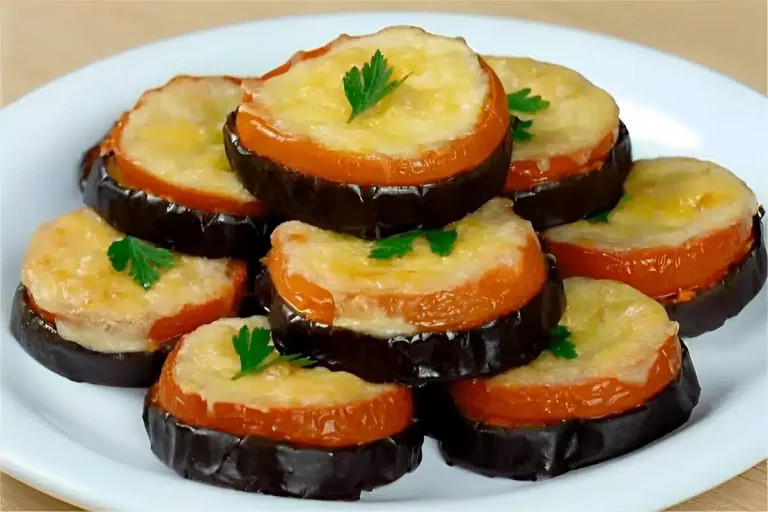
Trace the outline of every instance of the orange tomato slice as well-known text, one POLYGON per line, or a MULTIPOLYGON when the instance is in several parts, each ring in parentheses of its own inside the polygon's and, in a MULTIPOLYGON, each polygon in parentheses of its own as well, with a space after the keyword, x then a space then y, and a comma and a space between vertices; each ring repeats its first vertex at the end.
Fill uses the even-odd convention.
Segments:
POLYGON ((658 355, 650 370, 646 382, 637 384, 620 381, 616 378, 595 378, 573 385, 548 385, 513 387, 494 385, 486 379, 475 379, 458 382, 452 388, 453 399, 463 413, 470 418, 483 423, 511 428, 531 426, 544 426, 574 419, 594 419, 619 414, 640 406, 658 394, 676 378, 680 372, 682 357, 680 343, 676 335, 668 339, 658 350, 658 355))
POLYGON ((354 403, 336 404, 320 407, 271 408, 261 409, 237 403, 219 402, 210 405, 197 393, 185 393, 177 384, 173 378, 177 353, 180 345, 176 346, 166 361, 157 385, 150 390, 150 400, 181 421, 189 425, 208 428, 238 436, 256 436, 314 446, 332 447, 354 446, 382 439, 402 431, 413 422, 413 403, 411 391, 401 386, 380 394, 370 399, 354 403))
MULTIPOLYGON (((173 341, 182 335, 192 331, 201 326, 223 317, 231 316, 236 313, 246 288, 247 282, 247 267, 245 262, 239 261, 230 261, 228 271, 234 285, 228 293, 216 299, 203 304, 185 306, 176 314, 156 320, 150 328, 149 334, 150 350, 154 350, 165 344, 173 341)), ((36 304, 31 294, 27 290, 27 300, 30 308, 50 324, 55 325, 56 315, 41 308, 36 304)))
MULTIPOLYGON (((113 128, 104 143, 103 152, 112 152, 115 164, 114 169, 110 169, 113 178, 126 187, 145 191, 149 193, 190 208, 204 211, 236 215, 260 217, 265 214, 265 210, 261 202, 255 199, 248 201, 243 201, 212 192, 205 192, 192 188, 170 183, 150 172, 137 162, 126 155, 121 147, 120 142, 123 129, 129 118, 131 112, 125 112, 113 128)), ((132 110, 140 109, 145 103, 146 94, 163 89, 159 87, 145 92, 132 110)), ((226 76, 221 77, 238 85, 242 81, 238 78, 226 76)), ((205 77, 194 77, 184 75, 179 78, 204 81, 205 77)))
MULTIPOLYGON (((471 133, 449 142, 442 148, 422 152, 418 158, 376 158, 332 150, 309 139, 293 137, 277 127, 264 108, 260 109, 239 110, 236 119, 236 129, 242 145, 273 161, 305 174, 343 183, 398 186, 417 185, 442 180, 473 169, 482 163, 503 141, 509 129, 509 117, 504 90, 500 80, 482 58, 478 57, 480 63, 489 80, 489 88, 481 114, 471 133)), ((291 60, 262 76, 259 80, 264 81, 287 72, 296 63, 325 55, 339 40, 354 39, 358 37, 343 36, 320 48, 296 54, 291 60)), ((258 106, 257 99, 246 92, 244 101, 258 106)))
POLYGON ((611 131, 603 137, 599 143, 591 149, 587 158, 587 162, 583 164, 584 152, 582 151, 565 155, 556 155, 548 158, 545 164, 540 166, 538 160, 529 160, 511 161, 510 170, 504 188, 504 192, 530 189, 539 184, 557 181, 573 175, 582 174, 598 170, 602 167, 608 155, 615 145, 616 139, 615 131, 611 131))
POLYGON ((563 242, 548 241, 547 248, 557 259, 559 271, 563 277, 582 276, 623 282, 656 299, 676 297, 681 290, 693 291, 706 289, 720 280, 728 273, 731 266, 743 259, 753 245, 752 218, 745 221, 740 221, 728 227, 694 239, 678 247, 653 247, 612 252, 563 242))
MULTIPOLYGON (((532 235, 523 249, 519 263, 516 267, 502 266, 490 269, 477 280, 465 283, 457 287, 427 294, 383 293, 370 295, 370 299, 385 312, 400 317, 421 331, 438 330, 466 330, 478 327, 519 309, 531 300, 540 290, 548 278, 547 267, 537 242, 532 235)), ((277 292, 285 301, 310 320, 332 326, 335 317, 336 303, 332 293, 298 274, 288 272, 283 247, 279 240, 273 240, 273 246, 265 260, 277 292)), ((345 296, 338 299, 346 300, 345 296)))

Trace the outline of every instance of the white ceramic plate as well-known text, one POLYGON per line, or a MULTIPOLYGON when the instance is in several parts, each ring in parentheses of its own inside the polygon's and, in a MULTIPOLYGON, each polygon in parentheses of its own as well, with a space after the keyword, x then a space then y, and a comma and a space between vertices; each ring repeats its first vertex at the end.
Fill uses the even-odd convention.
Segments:
POLYGON ((498 18, 456 15, 378 13, 286 18, 210 30, 142 47, 83 68, 35 91, 0 111, 0 169, 2 181, 2 353, 0 450, 3 470, 53 495, 88 508, 144 510, 369 510, 538 509, 645 510, 662 508, 702 492, 738 474, 766 456, 766 290, 724 328, 688 343, 704 390, 690 422, 675 433, 633 454, 545 482, 523 483, 483 477, 444 465, 431 440, 426 442, 423 464, 412 474, 353 503, 329 503, 276 498, 220 489, 182 480, 152 456, 140 418, 143 392, 75 384, 41 367, 20 349, 7 330, 11 298, 19 279, 20 262, 29 237, 38 224, 80 205, 74 170, 82 151, 99 138, 123 109, 128 108, 143 90, 163 83, 174 73, 257 75, 282 62, 296 50, 316 47, 343 32, 368 33, 393 24, 414 24, 445 35, 462 35, 477 52, 526 55, 573 67, 615 95, 639 157, 678 154, 713 159, 744 177, 764 203, 767 198, 768 138, 766 98, 734 81, 686 61, 615 39, 557 27, 498 18))

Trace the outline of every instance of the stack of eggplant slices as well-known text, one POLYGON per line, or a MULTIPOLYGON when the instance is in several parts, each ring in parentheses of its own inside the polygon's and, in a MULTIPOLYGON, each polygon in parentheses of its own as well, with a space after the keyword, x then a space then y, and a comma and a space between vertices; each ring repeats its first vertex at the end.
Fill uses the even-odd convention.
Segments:
POLYGON ((444 37, 413 27, 390 27, 371 35, 339 37, 322 47, 300 52, 262 77, 178 76, 141 96, 81 162, 84 207, 44 224, 32 235, 12 309, 12 330, 20 345, 43 366, 73 381, 109 386, 148 387, 142 416, 152 451, 163 463, 185 478, 240 490, 303 498, 353 500, 418 468, 425 434, 434 437, 446 462, 488 476, 527 480, 545 479, 634 451, 684 425, 699 400, 700 388, 689 352, 680 339, 714 330, 746 307, 766 281, 766 254, 761 231, 762 209, 747 184, 716 163, 681 157, 632 161, 630 134, 611 95, 570 68, 520 57, 479 56, 460 38, 444 37))

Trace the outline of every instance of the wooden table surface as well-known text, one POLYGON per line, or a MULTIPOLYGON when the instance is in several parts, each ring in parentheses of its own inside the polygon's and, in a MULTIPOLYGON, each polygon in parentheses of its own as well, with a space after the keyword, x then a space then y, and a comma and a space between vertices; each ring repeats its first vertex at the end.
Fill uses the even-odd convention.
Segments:
MULTIPOLYGON (((712 1, 553 1, 370 1, 201 1, 33 0, 0 0, 1 59, 0 64, 0 104, 7 104, 34 88, 63 74, 95 60, 150 41, 199 29, 252 19, 299 13, 364 10, 421 10, 470 12, 502 15, 574 26, 614 35, 683 56, 727 74, 765 94, 766 90, 766 21, 768 14, 765 0, 745 1, 726 0, 712 1)), ((763 463, 708 492, 677 506, 673 510, 768 510, 766 494, 766 467, 763 463)), ((77 510, 71 506, 21 483, 3 474, 0 480, 0 510, 77 510)))

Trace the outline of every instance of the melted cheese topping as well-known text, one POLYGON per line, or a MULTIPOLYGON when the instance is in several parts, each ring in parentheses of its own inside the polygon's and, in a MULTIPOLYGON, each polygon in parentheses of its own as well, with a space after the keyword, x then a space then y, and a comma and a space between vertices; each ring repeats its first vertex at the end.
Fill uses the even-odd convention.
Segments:
POLYGON ((434 254, 423 236, 413 242, 413 250, 403 257, 384 260, 370 258, 369 254, 377 243, 327 231, 296 221, 283 223, 272 234, 273 243, 280 244, 287 264, 285 271, 289 274, 296 273, 333 294, 337 309, 333 325, 382 336, 416 333, 417 329, 400 318, 388 314, 380 309, 371 297, 376 295, 397 294, 422 295, 455 288, 467 282, 475 281, 491 269, 503 266, 514 267, 518 265, 523 248, 536 236, 530 224, 512 212, 512 201, 496 197, 478 210, 445 229, 457 229, 457 238, 451 254, 445 257, 434 254))
POLYGON ((237 380, 230 379, 240 370, 240 361, 233 345, 232 338, 244 324, 250 329, 261 328, 269 329, 267 318, 258 316, 245 319, 223 319, 201 327, 184 338, 176 356, 173 376, 176 383, 185 394, 198 394, 212 407, 217 402, 236 403, 259 409, 325 406, 358 402, 370 399, 382 393, 395 389, 396 385, 368 383, 353 375, 345 372, 333 372, 324 368, 301 368, 285 363, 272 365, 260 373, 247 375, 237 380))
POLYGON ((243 84, 256 102, 240 108, 258 110, 262 116, 265 110, 278 130, 296 137, 311 139, 333 150, 365 154, 371 153, 410 158, 471 133, 481 113, 489 89, 488 78, 479 63, 477 56, 462 39, 437 36, 413 27, 391 27, 374 34, 357 38, 342 37, 332 43, 332 49, 320 57, 300 61, 301 53, 297 54, 289 71, 264 81, 248 81, 243 84), (411 74, 399 88, 370 108, 352 122, 348 123, 351 107, 345 95, 342 80, 346 72, 356 65, 361 70, 379 48, 394 71, 390 80, 397 80, 411 74))
POLYGON ((486 61, 498 75, 507 93, 512 93, 525 88, 531 88, 530 96, 539 95, 550 103, 549 107, 533 114, 513 112, 515 116, 525 120, 534 119, 529 131, 534 136, 528 141, 519 141, 514 144, 513 161, 532 160, 540 161, 539 167, 544 171, 549 157, 576 153, 583 158, 583 164, 587 163, 591 150, 609 133, 618 134, 619 108, 610 94, 593 84, 580 74, 568 68, 527 58, 509 57, 485 57, 486 61))
POLYGON ((221 77, 191 77, 181 76, 173 79, 165 86, 145 93, 125 123, 119 141, 119 146, 122 152, 149 173, 172 185, 212 193, 246 202, 255 199, 243 187, 230 167, 224 151, 222 128, 228 114, 237 108, 243 95, 237 82, 221 77))
POLYGON ((671 336, 676 336, 678 328, 677 323, 670 321, 663 306, 630 286, 618 282, 583 278, 569 278, 564 281, 567 303, 566 310, 560 322, 571 331, 571 340, 575 345, 578 357, 569 360, 556 357, 547 350, 529 365, 517 368, 489 379, 495 385, 511 386, 515 387, 547 385, 574 385, 593 379, 614 378, 628 383, 641 384, 646 382, 651 368, 656 360, 658 350, 671 336))
POLYGON ((40 226, 32 237, 23 265, 22 281, 38 306, 56 317, 56 326, 62 338, 102 352, 142 351, 147 349, 149 331, 156 320, 176 314, 186 305, 204 304, 229 292, 233 285, 227 271, 228 259, 213 260, 177 255, 174 267, 162 272, 159 280, 147 292, 125 272, 119 273, 114 270, 107 255, 109 244, 124 237, 90 210, 83 208, 40 226))
POLYGON ((625 197, 611 213, 607 223, 593 223, 582 221, 549 229, 545 233, 546 238, 556 241, 612 250, 665 246, 680 246, 689 240, 717 230, 726 228, 739 221, 750 222, 758 207, 755 195, 746 184, 729 171, 713 163, 690 158, 675 157, 636 161, 624 185, 625 197))

